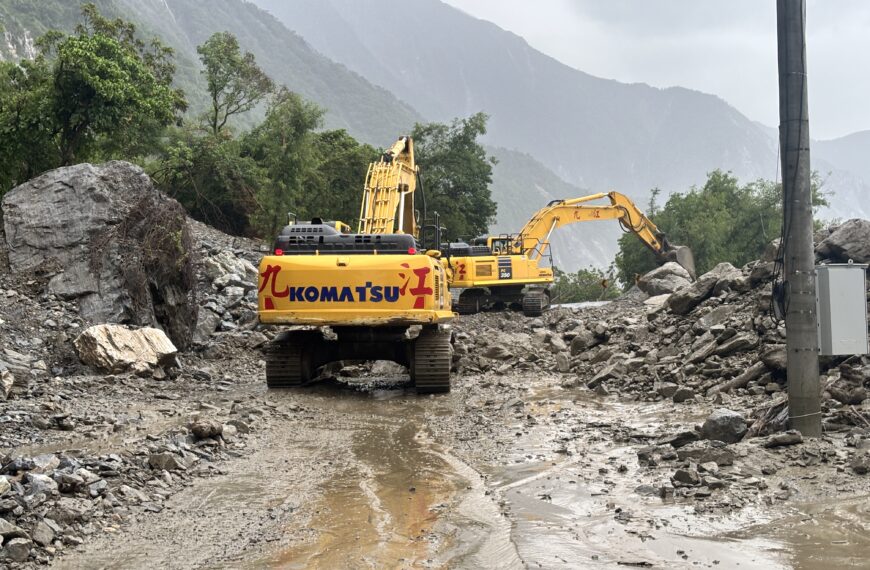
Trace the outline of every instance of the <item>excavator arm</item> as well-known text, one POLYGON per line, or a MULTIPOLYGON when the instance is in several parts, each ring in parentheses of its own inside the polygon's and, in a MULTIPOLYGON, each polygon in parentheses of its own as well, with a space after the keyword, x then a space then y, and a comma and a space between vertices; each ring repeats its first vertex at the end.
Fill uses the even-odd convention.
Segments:
POLYGON ((418 237, 419 232, 415 216, 414 198, 417 182, 417 167, 415 162, 413 140, 407 136, 402 136, 376 162, 369 164, 363 194, 358 231, 361 234, 380 234, 403 233, 418 237))
MULTIPOLYGON (((538 211, 515 237, 505 253, 512 254, 525 254, 531 259, 536 260, 545 255, 549 247, 552 231, 562 226, 579 222, 615 219, 619 221, 624 230, 632 232, 659 258, 668 261, 675 261, 685 268, 694 278, 695 274, 694 260, 690 249, 685 246, 670 245, 664 235, 655 225, 627 196, 614 191, 572 199, 555 201, 538 211), (588 204, 592 201, 608 198, 611 203, 602 205, 588 204)), ((497 248, 494 241, 489 245, 497 248)))

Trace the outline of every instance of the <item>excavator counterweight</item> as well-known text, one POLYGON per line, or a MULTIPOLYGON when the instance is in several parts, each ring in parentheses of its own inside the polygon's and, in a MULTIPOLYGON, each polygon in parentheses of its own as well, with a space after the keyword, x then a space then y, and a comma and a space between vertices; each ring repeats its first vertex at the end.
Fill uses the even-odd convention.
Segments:
POLYGON ((355 235, 346 224, 315 219, 308 223, 290 223, 278 235, 271 255, 264 256, 260 265, 258 312, 261 324, 293 326, 280 334, 266 347, 266 378, 269 388, 299 387, 316 378, 318 367, 341 360, 392 360, 408 367, 412 381, 420 393, 446 392, 450 390, 451 333, 440 326, 455 317, 444 265, 437 251, 426 252, 425 244, 420 243, 414 201, 417 174, 411 137, 403 137, 375 163, 370 164, 363 193, 359 230, 355 235))

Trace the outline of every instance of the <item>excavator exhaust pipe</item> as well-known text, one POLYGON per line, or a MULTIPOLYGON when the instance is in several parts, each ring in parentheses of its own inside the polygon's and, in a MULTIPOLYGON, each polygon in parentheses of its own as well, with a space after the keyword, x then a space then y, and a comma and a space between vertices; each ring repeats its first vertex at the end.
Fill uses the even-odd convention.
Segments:
POLYGON ((688 246, 678 246, 672 246, 672 249, 665 254, 665 259, 668 261, 674 261, 688 271, 693 281, 697 277, 693 253, 688 246))

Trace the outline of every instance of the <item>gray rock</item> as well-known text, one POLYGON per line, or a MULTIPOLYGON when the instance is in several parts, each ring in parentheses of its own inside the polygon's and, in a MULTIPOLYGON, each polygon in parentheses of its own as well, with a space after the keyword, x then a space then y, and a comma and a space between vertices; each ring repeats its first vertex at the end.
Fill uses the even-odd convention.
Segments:
POLYGON ((559 372, 569 372, 571 368, 571 362, 569 357, 566 352, 561 352, 556 355, 555 359, 556 363, 556 367, 559 372))
POLYGON ((549 337, 548 341, 552 352, 559 353, 567 350, 568 346, 562 338, 558 334, 554 334, 549 337))
POLYGON ((690 388, 686 387, 678 387, 674 392, 672 396, 672 400, 676 403, 682 403, 694 397, 696 393, 690 388))
POLYGON ((590 331, 584 328, 577 331, 577 335, 571 340, 570 351, 572 356, 575 356, 601 343, 600 340, 590 331))
POLYGON ((43 547, 48 546, 53 542, 55 535, 54 531, 45 521, 38 521, 31 534, 32 541, 43 547))
POLYGON ((25 475, 25 480, 31 487, 29 494, 33 495, 41 493, 48 495, 58 494, 58 483, 48 475, 29 472, 25 475))
POLYGON ((0 497, 1 497, 11 490, 11 484, 8 479, 4 476, 0 475, 0 497))
POLYGON ((700 485, 701 479, 696 469, 678 469, 671 478, 671 480, 675 485, 692 486, 700 485))
POLYGON ((705 421, 701 430, 701 435, 704 439, 719 441, 727 443, 735 443, 741 440, 747 431, 747 426, 745 418, 740 414, 731 410, 721 408, 714 411, 705 421))
POLYGON ((776 344, 765 347, 761 355, 761 360, 768 369, 775 371, 782 371, 786 370, 787 358, 786 345, 782 344, 776 344))
POLYGON ((18 537, 27 538, 28 534, 24 530, 1 517, 0 518, 0 538, 9 539, 18 537))
POLYGON ((724 262, 715 266, 712 270, 701 276, 692 284, 672 294, 668 301, 668 306, 673 313, 683 315, 690 312, 699 304, 709 297, 720 282, 727 286, 741 278, 743 274, 730 263, 724 262))
POLYGON ((690 460, 699 463, 715 462, 720 466, 724 466, 733 465, 735 458, 734 452, 727 448, 725 443, 717 442, 700 441, 691 443, 677 450, 678 459, 682 461, 690 460))
POLYGON ((221 317, 205 307, 200 307, 197 316, 197 321, 192 338, 193 342, 197 344, 206 344, 217 329, 221 322, 221 317))
POLYGON ((69 524, 88 519, 93 509, 93 505, 88 501, 80 499, 65 497, 61 497, 57 502, 54 508, 50 509, 48 513, 48 518, 63 524, 69 524))
POLYGON ((678 389, 679 387, 676 383, 668 382, 662 382, 658 388, 658 392, 662 397, 667 398, 672 398, 674 394, 678 389))
POLYGON ((242 281, 242 286, 246 285, 251 288, 256 287, 258 276, 258 271, 251 263, 244 259, 238 257, 230 251, 224 250, 215 255, 205 258, 202 263, 203 270, 207 277, 213 280, 225 279, 226 275, 236 275, 240 277, 242 281))
POLYGON ((801 443, 803 441, 801 433, 796 430, 790 430, 785 432, 772 435, 764 442, 764 447, 771 448, 793 445, 801 443))
POLYGON ((599 371, 591 380, 587 382, 587 387, 591 388, 595 388, 606 380, 621 377, 621 365, 617 363, 606 367, 599 371))
POLYGON ((751 349, 758 345, 759 340, 757 336, 748 333, 746 334, 739 334, 722 343, 715 351, 715 355, 724 357, 751 349))
POLYGON ((4 545, 4 549, 8 557, 14 562, 25 562, 28 558, 31 551, 32 543, 30 540, 22 538, 14 538, 4 545))
POLYGON ((700 435, 695 430, 685 430, 672 435, 671 435, 659 440, 658 444, 670 444, 673 448, 677 449, 696 441, 700 440, 700 435))
POLYGON ((499 345, 495 345, 487 348, 483 353, 483 357, 499 360, 505 360, 509 359, 513 356, 511 352, 503 346, 499 345))
POLYGON ((111 162, 101 165, 81 164, 50 171, 9 191, 3 198, 2 207, 9 262, 12 272, 25 272, 38 266, 59 268, 48 284, 49 292, 66 299, 76 299, 81 316, 89 322, 129 323, 147 326, 161 325, 179 346, 185 347, 192 334, 196 312, 192 259, 188 250, 191 240, 185 212, 178 203, 157 191, 143 169, 125 162, 111 162))
POLYGON ((856 454, 850 465, 854 472, 861 475, 867 474, 870 470, 870 453, 863 451, 856 454))
POLYGON ((858 263, 867 263, 870 259, 870 221, 859 219, 851 219, 837 227, 832 233, 817 246, 816 251, 819 256, 838 262, 846 262, 850 259, 858 263))
POLYGON ((199 418, 190 424, 189 428, 192 434, 198 439, 212 438, 221 434, 222 430, 222 424, 214 420, 202 418, 199 418))
POLYGON ((15 384, 15 376, 8 370, 4 369, 0 371, 0 400, 4 401, 8 399, 15 384))
POLYGON ((187 469, 182 459, 178 456, 172 453, 166 452, 151 454, 148 459, 149 466, 153 469, 170 471, 187 469))
POLYGON ((672 293, 691 284, 691 276, 686 269, 674 262, 668 262, 663 265, 647 273, 640 278, 637 283, 638 288, 648 295, 655 296, 672 293))

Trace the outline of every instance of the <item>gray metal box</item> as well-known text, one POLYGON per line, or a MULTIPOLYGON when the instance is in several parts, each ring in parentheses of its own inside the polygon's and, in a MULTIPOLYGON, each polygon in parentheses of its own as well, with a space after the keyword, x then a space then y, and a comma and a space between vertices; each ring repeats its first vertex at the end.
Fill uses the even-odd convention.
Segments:
POLYGON ((865 280, 867 265, 851 264, 816 265, 817 307, 820 355, 841 355, 864 354, 868 353, 867 297, 865 280))

